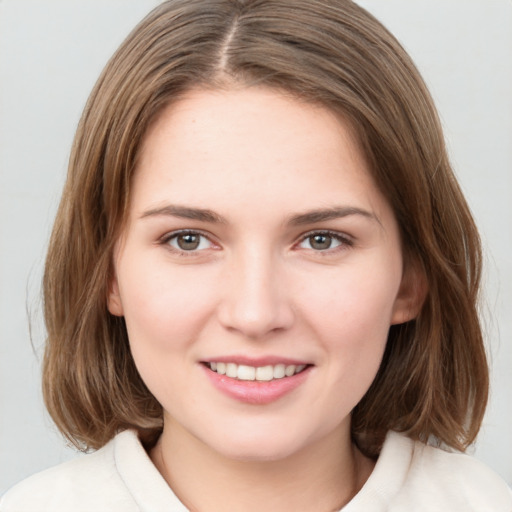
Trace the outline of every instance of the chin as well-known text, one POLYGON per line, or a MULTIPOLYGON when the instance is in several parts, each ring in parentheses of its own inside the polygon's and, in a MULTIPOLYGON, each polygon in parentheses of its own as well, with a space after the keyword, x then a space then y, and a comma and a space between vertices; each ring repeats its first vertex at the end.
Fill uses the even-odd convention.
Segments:
POLYGON ((229 450, 223 449, 219 450, 220 454, 226 458, 240 462, 273 462, 283 460, 289 457, 295 453, 295 450, 282 447, 260 445, 256 447, 238 446, 231 446, 229 450))
POLYGON ((306 440, 294 439, 289 437, 289 429, 277 435, 275 432, 265 434, 261 433, 247 433, 247 435, 236 435, 222 436, 222 438, 208 443, 212 449, 224 457, 229 459, 241 462, 270 462, 284 460, 303 450, 309 444, 306 440))

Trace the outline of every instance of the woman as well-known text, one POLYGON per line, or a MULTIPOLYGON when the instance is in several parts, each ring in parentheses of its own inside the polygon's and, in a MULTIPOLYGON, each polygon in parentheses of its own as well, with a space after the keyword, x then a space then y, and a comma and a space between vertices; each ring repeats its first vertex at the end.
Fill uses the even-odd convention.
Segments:
POLYGON ((480 275, 480 247, 476 228, 450 168, 435 108, 417 70, 395 39, 369 14, 349 1, 187 1, 166 1, 141 22, 110 61, 92 93, 77 132, 66 185, 49 248, 44 285, 48 337, 44 369, 44 390, 47 407, 59 428, 75 445, 98 452, 23 481, 2 499, 0 510, 422 510, 511 510, 512 498, 507 486, 475 460, 431 446, 462 451, 475 439, 485 408, 489 380, 476 306, 480 275))

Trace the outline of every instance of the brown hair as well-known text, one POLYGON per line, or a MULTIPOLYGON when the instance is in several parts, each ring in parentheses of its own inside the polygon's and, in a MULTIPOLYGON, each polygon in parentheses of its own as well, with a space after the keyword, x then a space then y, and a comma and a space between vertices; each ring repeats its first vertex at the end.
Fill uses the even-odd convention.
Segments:
POLYGON ((374 383, 352 413, 352 434, 362 451, 370 456, 377 456, 387 430, 393 429, 425 442, 431 435, 452 448, 464 449, 477 435, 487 401, 488 373, 477 309, 481 264, 479 237, 467 205, 452 173, 435 107, 417 69, 395 38, 370 14, 349 0, 173 0, 161 4, 135 28, 106 66, 89 99, 78 128, 71 155, 68 176, 50 243, 44 278, 44 305, 48 335, 44 363, 44 395, 47 407, 60 430, 79 447, 98 448, 122 429, 134 428, 150 443, 162 428, 162 409, 140 378, 130 353, 124 321, 108 313, 106 304, 113 247, 123 227, 130 196, 130 184, 143 136, 156 114, 191 88, 263 85, 287 91, 340 113, 353 124, 378 186, 390 202, 400 226, 406 261, 414 261, 422 270, 428 284, 428 294, 416 320, 391 327, 385 355, 374 383))

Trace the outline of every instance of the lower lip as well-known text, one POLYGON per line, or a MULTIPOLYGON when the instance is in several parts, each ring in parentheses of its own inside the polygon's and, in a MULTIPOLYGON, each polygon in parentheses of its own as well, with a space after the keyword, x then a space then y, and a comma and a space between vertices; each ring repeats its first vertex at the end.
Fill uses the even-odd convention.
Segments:
POLYGON ((276 401, 294 390, 302 384, 307 379, 312 367, 308 367, 302 371, 290 377, 286 377, 269 381, 248 381, 240 380, 221 375, 211 370, 206 366, 202 365, 207 376, 215 387, 224 394, 232 398, 245 403, 259 405, 263 405, 276 401))

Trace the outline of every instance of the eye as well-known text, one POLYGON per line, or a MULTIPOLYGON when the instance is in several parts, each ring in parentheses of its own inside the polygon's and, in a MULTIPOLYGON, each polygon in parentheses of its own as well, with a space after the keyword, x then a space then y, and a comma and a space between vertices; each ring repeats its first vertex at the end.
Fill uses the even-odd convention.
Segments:
POLYGON ((325 251, 335 249, 342 246, 351 246, 352 242, 349 238, 338 233, 326 232, 316 232, 314 233, 310 233, 305 236, 299 244, 300 248, 313 250, 316 251, 325 251))
POLYGON ((191 252, 204 250, 207 249, 212 248, 213 244, 206 236, 200 233, 192 231, 184 231, 172 234, 165 237, 162 242, 167 244, 177 251, 191 252))

